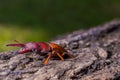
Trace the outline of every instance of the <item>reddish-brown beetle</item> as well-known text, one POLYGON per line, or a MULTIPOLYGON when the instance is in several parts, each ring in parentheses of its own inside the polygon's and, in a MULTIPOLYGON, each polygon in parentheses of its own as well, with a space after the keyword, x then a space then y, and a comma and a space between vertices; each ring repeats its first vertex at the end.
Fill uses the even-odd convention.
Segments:
POLYGON ((62 47, 57 44, 53 43, 39 42, 30 42, 23 44, 19 43, 15 44, 8 44, 5 46, 17 46, 22 48, 18 51, 17 50, 17 54, 23 54, 29 52, 35 51, 36 52, 40 52, 40 55, 44 55, 42 56, 48 55, 44 62, 43 63, 43 64, 47 64, 49 60, 52 56, 57 55, 63 62, 64 60, 63 56, 66 54, 70 57, 72 58, 76 57, 74 55, 70 53, 62 47))

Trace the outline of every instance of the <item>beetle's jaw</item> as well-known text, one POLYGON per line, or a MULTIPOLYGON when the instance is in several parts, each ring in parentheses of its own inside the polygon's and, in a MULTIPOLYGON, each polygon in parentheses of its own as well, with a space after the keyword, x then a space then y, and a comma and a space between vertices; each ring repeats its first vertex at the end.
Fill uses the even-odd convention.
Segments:
POLYGON ((21 48, 17 53, 19 54, 23 54, 29 52, 31 52, 31 50, 26 50, 28 49, 21 48))
POLYGON ((24 47, 26 45, 22 44, 8 44, 5 46, 13 46, 24 47))

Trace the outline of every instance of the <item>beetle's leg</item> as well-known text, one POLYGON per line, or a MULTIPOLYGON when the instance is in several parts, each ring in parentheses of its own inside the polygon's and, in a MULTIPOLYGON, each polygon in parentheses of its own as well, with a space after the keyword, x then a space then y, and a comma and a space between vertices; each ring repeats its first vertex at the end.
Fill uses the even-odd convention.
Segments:
POLYGON ((47 64, 52 55, 56 54, 55 53, 55 51, 52 51, 48 56, 43 63, 43 64, 47 64))
POLYGON ((56 54, 55 53, 55 51, 52 51, 52 55, 56 54))
POLYGON ((60 55, 63 56, 65 55, 65 52, 64 52, 60 55))
POLYGON ((68 53, 66 53, 69 57, 74 58, 77 56, 70 53, 66 52, 68 53))
POLYGON ((47 64, 52 55, 51 53, 50 53, 43 63, 43 64, 47 64))
POLYGON ((69 57, 74 58, 77 56, 72 54, 73 53, 67 52, 63 52, 61 56, 64 56, 66 53, 69 57))
POLYGON ((64 61, 64 58, 59 54, 61 53, 55 52, 53 49, 52 54, 53 55, 56 53, 61 60, 64 61))
POLYGON ((62 61, 64 61, 64 59, 58 52, 57 54, 62 61))

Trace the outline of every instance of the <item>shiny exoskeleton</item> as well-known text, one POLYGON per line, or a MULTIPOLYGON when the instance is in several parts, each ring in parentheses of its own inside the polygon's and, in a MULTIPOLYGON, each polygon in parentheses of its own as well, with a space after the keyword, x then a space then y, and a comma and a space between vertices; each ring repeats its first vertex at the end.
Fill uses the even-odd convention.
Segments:
POLYGON ((63 56, 66 54, 70 57, 72 58, 76 57, 74 55, 70 53, 62 47, 57 44, 53 43, 39 42, 30 42, 23 44, 19 43, 15 44, 8 44, 5 46, 17 46, 22 48, 16 52, 18 53, 16 54, 23 54, 29 52, 39 52, 41 56, 42 54, 43 56, 47 55, 47 57, 43 63, 43 64, 47 64, 49 60, 52 56, 57 55, 63 62, 64 60, 63 56))

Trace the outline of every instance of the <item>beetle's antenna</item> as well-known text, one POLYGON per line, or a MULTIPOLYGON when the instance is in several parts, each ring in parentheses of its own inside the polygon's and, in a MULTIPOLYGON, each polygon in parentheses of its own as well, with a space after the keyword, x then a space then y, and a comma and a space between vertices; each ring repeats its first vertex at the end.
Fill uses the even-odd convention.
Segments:
POLYGON ((16 40, 14 40, 15 42, 20 44, 20 42, 16 40))

